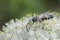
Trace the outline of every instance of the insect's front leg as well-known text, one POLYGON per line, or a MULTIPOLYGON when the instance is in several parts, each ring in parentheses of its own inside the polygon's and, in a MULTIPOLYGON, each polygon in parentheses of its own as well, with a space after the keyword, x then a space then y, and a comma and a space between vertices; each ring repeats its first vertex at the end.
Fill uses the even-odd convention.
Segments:
POLYGON ((27 23, 26 28, 27 32, 29 32, 30 28, 29 29, 28 25, 27 23))
POLYGON ((29 31, 34 23, 35 22, 28 22, 26 26, 27 33, 28 31, 29 33, 29 31))

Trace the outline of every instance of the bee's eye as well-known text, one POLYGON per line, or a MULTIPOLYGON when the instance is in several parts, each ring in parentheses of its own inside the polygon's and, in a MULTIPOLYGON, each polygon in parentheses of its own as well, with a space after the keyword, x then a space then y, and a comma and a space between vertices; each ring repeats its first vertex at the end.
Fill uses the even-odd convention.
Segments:
POLYGON ((38 17, 33 17, 32 20, 34 22, 36 22, 38 19, 38 17))

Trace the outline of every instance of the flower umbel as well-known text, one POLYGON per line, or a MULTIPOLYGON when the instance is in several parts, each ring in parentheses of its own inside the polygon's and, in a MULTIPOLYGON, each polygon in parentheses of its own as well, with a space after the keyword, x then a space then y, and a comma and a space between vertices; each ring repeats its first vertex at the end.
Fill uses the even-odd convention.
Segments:
MULTIPOLYGON (((54 16, 54 18, 48 20, 48 19, 41 22, 38 22, 38 21, 34 23, 31 23, 33 22, 29 20, 34 16, 31 16, 30 14, 27 16, 20 19, 16 19, 15 22, 12 18, 12 20, 9 20, 11 21, 5 24, 6 26, 7 27, 3 26, 3 31, 5 32, 0 32, 0 40, 60 40, 60 16, 56 15, 59 13, 55 14, 57 13, 54 14, 54 12, 52 13, 54 16), (28 28, 30 28, 28 33, 27 29, 26 31, 26 26, 28 26, 28 28), (29 25, 27 25, 27 24, 28 24, 29 25)), ((48 13, 50 13, 49 11, 48 13)))

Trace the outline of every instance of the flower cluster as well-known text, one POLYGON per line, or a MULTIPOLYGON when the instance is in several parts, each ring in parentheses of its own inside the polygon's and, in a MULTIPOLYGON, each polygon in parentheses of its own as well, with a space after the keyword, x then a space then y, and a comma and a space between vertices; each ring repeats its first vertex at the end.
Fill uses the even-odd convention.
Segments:
MULTIPOLYGON (((60 40, 60 17, 58 13, 55 13, 55 14, 54 13, 51 13, 54 14, 54 18, 47 20, 42 21, 41 23, 40 22, 37 22, 33 24, 33 23, 30 22, 30 23, 28 24, 30 18, 34 17, 29 14, 27 16, 20 19, 15 19, 15 21, 13 19, 9 21, 11 21, 5 24, 5 26, 3 26, 3 30, 4 32, 0 32, 0 40, 60 40), (29 31, 26 30, 27 28, 26 26, 28 26, 28 28, 30 28, 29 31), (27 24, 28 24, 28 25, 27 24)), ((50 13, 50 12, 47 12, 50 13)))

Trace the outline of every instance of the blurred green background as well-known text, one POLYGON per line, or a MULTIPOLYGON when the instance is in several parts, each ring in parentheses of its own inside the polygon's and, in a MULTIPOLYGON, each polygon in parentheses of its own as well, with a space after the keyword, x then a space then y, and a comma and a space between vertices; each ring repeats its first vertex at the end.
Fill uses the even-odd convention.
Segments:
POLYGON ((37 14, 38 14, 48 11, 52 11, 50 12, 55 11, 59 12, 60 2, 60 0, 0 0, 0 30, 2 26, 3 25, 11 19, 20 18, 29 13, 33 13, 32 14, 37 12, 37 14))

